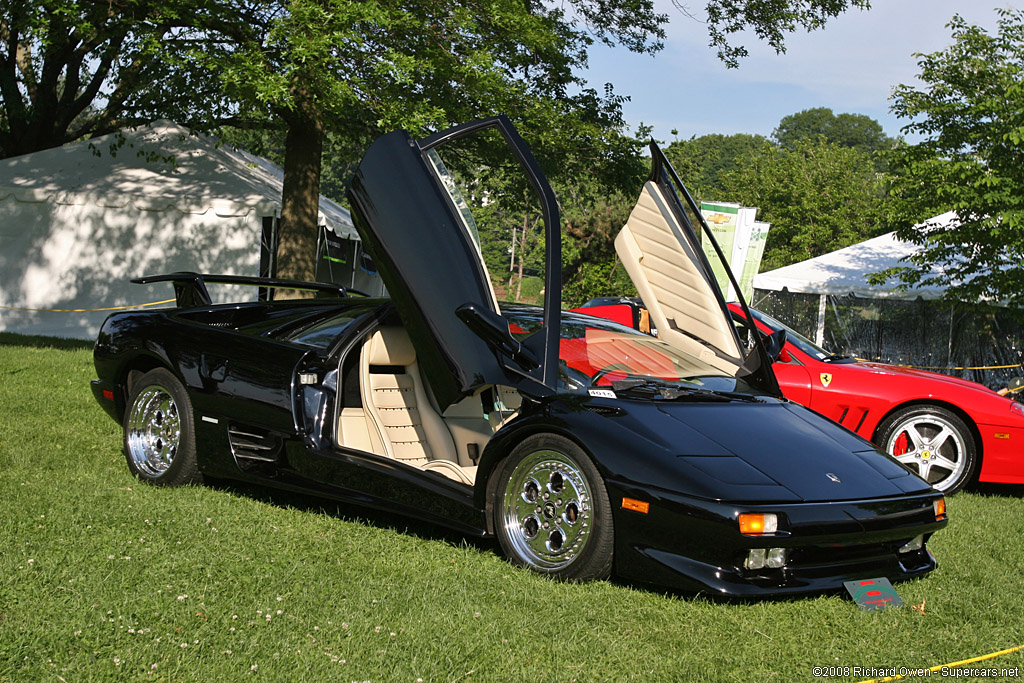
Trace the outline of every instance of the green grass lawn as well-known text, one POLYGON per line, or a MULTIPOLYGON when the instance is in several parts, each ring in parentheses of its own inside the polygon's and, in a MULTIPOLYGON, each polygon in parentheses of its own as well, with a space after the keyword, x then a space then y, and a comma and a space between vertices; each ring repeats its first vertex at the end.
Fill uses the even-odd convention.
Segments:
MULTIPOLYGON (((88 383, 93 376, 91 345, 0 334, 0 681, 171 680, 505 681, 645 680, 768 681, 814 680, 813 667, 930 667, 1024 644, 1024 592, 1022 588, 1024 487, 960 494, 949 500, 950 526, 931 541, 941 567, 924 579, 896 586, 907 607, 866 613, 841 596, 735 604, 661 593, 609 582, 578 585, 553 582, 508 565, 490 545, 399 518, 309 498, 282 495, 252 488, 213 486, 162 489, 141 484, 129 475, 120 450, 120 430, 93 401, 88 383)), ((973 665, 1024 668, 1024 651, 973 665)), ((840 681, 870 678, 852 671, 840 681)))

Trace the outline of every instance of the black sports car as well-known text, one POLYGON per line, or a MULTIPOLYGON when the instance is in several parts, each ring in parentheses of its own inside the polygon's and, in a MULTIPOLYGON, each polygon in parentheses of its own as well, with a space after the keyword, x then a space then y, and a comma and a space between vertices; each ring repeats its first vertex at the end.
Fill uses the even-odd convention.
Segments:
POLYGON ((699 241, 712 238, 688 194, 658 148, 652 144, 653 172, 615 245, 648 310, 659 339, 612 322, 560 310, 560 229, 557 203, 531 153, 507 118, 471 122, 418 141, 401 130, 381 137, 369 148, 352 181, 350 198, 357 229, 390 293, 389 300, 346 295, 344 287, 181 273, 142 280, 174 282, 176 307, 111 315, 96 342, 94 394, 106 411, 123 425, 127 465, 141 480, 175 486, 207 476, 240 479, 406 513, 477 535, 495 535, 509 560, 542 573, 571 579, 621 578, 738 597, 839 590, 845 580, 883 576, 895 580, 923 575, 937 566, 925 542, 947 522, 943 496, 892 458, 840 426, 782 397, 771 367, 773 337, 749 350, 741 344, 699 241), (502 142, 543 215, 546 253, 544 307, 498 305, 484 262, 475 222, 459 180, 473 175, 450 173, 440 156, 453 144, 485 135, 502 142), (213 305, 206 284, 223 282, 317 290, 317 298, 213 305))

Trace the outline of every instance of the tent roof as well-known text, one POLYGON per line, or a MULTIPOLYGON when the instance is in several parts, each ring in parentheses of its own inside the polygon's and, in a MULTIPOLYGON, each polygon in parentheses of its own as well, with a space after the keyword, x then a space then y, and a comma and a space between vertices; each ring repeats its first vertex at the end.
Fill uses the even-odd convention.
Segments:
MULTIPOLYGON (((936 299, 943 297, 944 288, 935 286, 913 288, 895 292, 893 284, 873 285, 868 283, 868 275, 894 267, 908 265, 906 258, 920 249, 918 245, 896 239, 895 233, 888 233, 820 256, 774 270, 756 275, 753 284, 756 289, 778 291, 785 289, 790 292, 835 295, 852 293, 862 297, 912 300, 917 298, 936 299)), ((927 220, 926 225, 944 225, 955 219, 955 212, 949 212, 927 220)))
MULTIPOLYGON (((155 211, 174 210, 190 213, 213 211, 222 216, 241 215, 254 210, 265 216, 279 211, 283 179, 282 169, 267 160, 218 143, 216 139, 191 133, 188 129, 166 120, 159 120, 145 126, 0 161, 0 199, 12 198, 26 202, 53 202, 65 204, 94 204, 107 207, 134 206, 139 209, 155 211)), ((320 222, 344 237, 356 237, 349 212, 338 204, 320 195, 320 222)))

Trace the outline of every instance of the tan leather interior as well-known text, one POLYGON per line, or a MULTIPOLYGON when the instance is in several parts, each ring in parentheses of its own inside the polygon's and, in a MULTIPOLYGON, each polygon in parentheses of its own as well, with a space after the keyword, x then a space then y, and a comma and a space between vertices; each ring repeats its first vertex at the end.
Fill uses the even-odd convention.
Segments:
MULTIPOLYGON (((477 469, 473 456, 479 457, 494 431, 486 415, 479 395, 470 396, 451 406, 442 415, 433 403, 422 380, 414 349, 405 330, 401 326, 380 327, 362 346, 359 370, 363 410, 345 408, 341 411, 339 437, 344 444, 359 448, 359 443, 370 451, 428 471, 433 471, 465 484, 473 484, 477 469), (361 413, 365 431, 363 435, 354 422, 361 413)), ((518 402, 518 393, 508 389, 507 400, 518 402)))
POLYGON ((638 202, 615 241, 616 250, 650 315, 650 326, 657 329, 660 338, 734 377, 742 360, 739 344, 730 322, 721 310, 713 288, 697 265, 698 256, 684 237, 680 226, 656 184, 649 180, 645 185, 638 202))

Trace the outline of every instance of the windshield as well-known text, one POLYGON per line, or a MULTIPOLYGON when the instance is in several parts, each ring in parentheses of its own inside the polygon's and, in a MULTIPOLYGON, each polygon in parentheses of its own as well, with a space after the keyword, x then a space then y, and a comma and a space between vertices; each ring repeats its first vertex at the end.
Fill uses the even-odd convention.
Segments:
MULTIPOLYGON (((600 318, 563 311, 560 332, 559 355, 560 370, 559 390, 579 393, 593 393, 589 390, 615 388, 623 380, 651 381, 673 387, 759 394, 744 382, 694 356, 649 335, 641 333, 629 327, 600 318)), ((512 334, 524 339, 542 328, 541 310, 505 304, 502 308, 503 315, 509 320, 512 334)))
POLYGON ((770 328, 774 331, 782 329, 786 330, 787 341, 795 346, 803 352, 813 358, 820 360, 834 359, 837 358, 795 330, 766 314, 760 311, 754 309, 750 309, 752 315, 759 321, 770 328))

